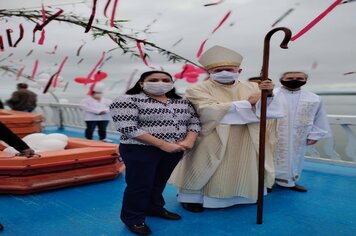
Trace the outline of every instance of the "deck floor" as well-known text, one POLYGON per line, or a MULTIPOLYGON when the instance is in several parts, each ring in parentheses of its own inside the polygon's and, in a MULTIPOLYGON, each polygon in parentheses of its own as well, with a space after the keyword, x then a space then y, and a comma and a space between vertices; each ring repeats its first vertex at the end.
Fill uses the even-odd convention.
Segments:
MULTIPOLYGON (((176 190, 174 186, 168 185, 164 193, 166 204, 166 208, 182 215, 183 219, 179 221, 168 221, 156 218, 147 218, 146 222, 157 236, 180 235, 198 236, 205 235, 219 235, 223 236, 232 235, 295 235, 352 236, 356 235, 356 168, 334 166, 327 164, 319 164, 306 162, 306 169, 303 173, 301 184, 305 185, 309 191, 305 193, 300 193, 277 188, 265 198, 263 225, 256 225, 256 205, 241 205, 223 209, 209 209, 201 213, 191 213, 184 210, 176 201, 176 190)), ((0 195, 0 222, 6 227, 0 235, 11 236, 96 236, 132 235, 119 219, 123 191, 125 186, 124 174, 114 180, 27 195, 0 195)), ((69 134, 80 138, 81 134, 74 135, 69 134)))

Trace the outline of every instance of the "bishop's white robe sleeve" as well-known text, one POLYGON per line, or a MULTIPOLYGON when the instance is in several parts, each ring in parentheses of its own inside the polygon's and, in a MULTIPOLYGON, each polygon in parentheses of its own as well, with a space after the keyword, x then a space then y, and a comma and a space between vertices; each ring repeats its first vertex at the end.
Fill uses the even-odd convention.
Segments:
MULTIPOLYGON (((260 122, 259 117, 260 116, 261 102, 259 101, 257 102, 255 107, 252 107, 250 103, 246 100, 239 101, 234 101, 231 106, 229 110, 221 120, 219 124, 233 124, 240 125, 245 124, 256 123, 260 122)), ((267 119, 273 119, 280 118, 285 116, 282 104, 275 99, 271 98, 267 98, 267 119)))

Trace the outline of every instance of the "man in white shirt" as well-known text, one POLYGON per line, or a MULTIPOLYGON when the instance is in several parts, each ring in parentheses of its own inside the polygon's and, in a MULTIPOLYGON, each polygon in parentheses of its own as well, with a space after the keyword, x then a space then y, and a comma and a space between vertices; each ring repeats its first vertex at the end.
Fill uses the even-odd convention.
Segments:
POLYGON ((102 83, 97 83, 93 89, 90 96, 80 101, 80 105, 84 112, 85 112, 84 119, 86 123, 85 137, 88 139, 93 139, 93 134, 96 127, 98 127, 98 133, 100 141, 109 142, 113 142, 106 138, 106 131, 108 124, 111 119, 109 112, 109 107, 112 102, 112 100, 102 97, 104 86, 102 83))
POLYGON ((330 137, 331 133, 327 118, 322 103, 321 98, 317 95, 311 92, 306 91, 300 88, 307 82, 308 75, 303 72, 287 72, 282 75, 280 79, 282 87, 274 90, 274 98, 281 102, 286 116, 277 121, 277 138, 276 152, 274 160, 276 172, 276 184, 283 187, 287 187, 294 191, 305 192, 308 190, 296 183, 300 178, 303 167, 305 154, 307 146, 314 144, 320 139, 330 137))

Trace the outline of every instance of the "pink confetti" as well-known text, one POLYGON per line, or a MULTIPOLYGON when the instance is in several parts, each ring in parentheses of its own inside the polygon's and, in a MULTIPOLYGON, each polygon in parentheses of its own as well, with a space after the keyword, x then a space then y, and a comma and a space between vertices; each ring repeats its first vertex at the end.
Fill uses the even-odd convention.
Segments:
POLYGON ((27 57, 32 54, 33 50, 32 48, 27 54, 26 57, 27 57))
POLYGON ((39 45, 43 45, 45 38, 45 30, 44 28, 41 32, 41 36, 38 42, 39 45))
POLYGON ((300 37, 308 31, 315 25, 320 21, 329 13, 337 6, 343 1, 341 0, 337 0, 323 12, 312 21, 305 27, 299 32, 291 38, 291 41, 294 41, 300 37))
POLYGON ((110 26, 113 27, 114 25, 114 20, 116 13, 116 11, 118 0, 115 0, 114 3, 113 10, 112 8, 112 13, 110 21, 110 26))
POLYGON ((90 29, 95 16, 96 10, 96 8, 97 0, 93 0, 93 5, 91 15, 87 24, 85 31, 85 33, 89 32, 90 29))
POLYGON ((201 55, 203 51, 205 45, 208 39, 208 38, 204 40, 202 44, 201 44, 197 53, 197 54, 198 59, 201 55))
POLYGON ((29 79, 34 80, 34 78, 36 74, 39 62, 40 61, 36 60, 32 71, 31 78, 29 79))

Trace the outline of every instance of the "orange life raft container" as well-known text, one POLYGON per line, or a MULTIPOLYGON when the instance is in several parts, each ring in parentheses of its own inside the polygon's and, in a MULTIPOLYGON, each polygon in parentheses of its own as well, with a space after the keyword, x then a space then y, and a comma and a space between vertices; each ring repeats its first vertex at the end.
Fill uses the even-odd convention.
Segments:
POLYGON ((29 134, 41 132, 42 128, 41 123, 43 120, 43 116, 39 114, 35 113, 24 112, 11 110, 0 109, 0 121, 6 125, 9 128, 17 135, 22 138, 23 137, 29 134))
POLYGON ((75 138, 69 138, 67 146, 65 150, 44 152, 40 153, 41 157, 37 158, 15 157, 5 157, 10 155, 0 151, 0 193, 25 194, 53 189, 116 178, 124 169, 123 163, 118 161, 118 145, 105 143, 97 141, 75 138))

